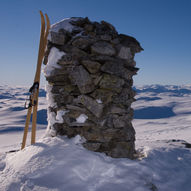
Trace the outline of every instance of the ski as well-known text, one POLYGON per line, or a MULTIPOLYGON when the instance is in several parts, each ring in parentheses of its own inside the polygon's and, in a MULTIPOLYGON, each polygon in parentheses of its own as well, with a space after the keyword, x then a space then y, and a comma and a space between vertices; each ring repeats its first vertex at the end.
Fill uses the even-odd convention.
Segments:
POLYGON ((40 79, 41 67, 47 43, 47 39, 50 27, 50 22, 47 14, 45 14, 45 18, 44 17, 43 13, 40 10, 41 22, 41 28, 40 39, 38 55, 36 71, 33 85, 32 86, 29 90, 30 95, 28 100, 29 100, 28 106, 26 103, 25 106, 28 109, 27 114, 25 125, 21 149, 25 149, 24 148, 26 144, 27 135, 31 117, 32 112, 33 112, 32 119, 32 123, 31 140, 31 144, 33 144, 35 143, 36 135, 36 123, 37 117, 38 103, 39 87, 40 83, 40 79), (46 17, 46 30, 45 27, 45 19, 46 17))
MULTIPOLYGON (((43 33, 41 33, 42 37, 42 45, 40 40, 39 51, 37 66, 36 73, 34 81, 34 83, 38 83, 38 87, 36 92, 35 93, 34 98, 35 96, 35 101, 36 103, 34 104, 33 111, 32 127, 31 140, 31 144, 33 144, 35 143, 36 135, 36 122, 37 118, 38 102, 39 89, 40 79, 41 67, 45 51, 45 50, 47 43, 47 39, 50 27, 50 22, 48 17, 46 13, 45 15, 46 19, 46 31, 43 33)), ((40 12, 41 16, 41 18, 44 18, 42 12, 40 12)))

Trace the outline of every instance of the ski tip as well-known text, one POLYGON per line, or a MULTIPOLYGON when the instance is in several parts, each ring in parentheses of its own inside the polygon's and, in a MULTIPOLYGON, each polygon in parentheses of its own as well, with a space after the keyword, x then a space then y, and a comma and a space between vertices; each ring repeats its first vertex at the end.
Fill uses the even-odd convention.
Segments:
POLYGON ((45 12, 46 22, 47 20, 47 25, 50 26, 50 21, 48 16, 45 12))
POLYGON ((42 11, 38 11, 40 12, 41 20, 41 24, 44 23, 45 23, 45 19, 43 14, 42 11))
POLYGON ((43 14, 41 10, 39 11, 41 16, 43 16, 43 14))

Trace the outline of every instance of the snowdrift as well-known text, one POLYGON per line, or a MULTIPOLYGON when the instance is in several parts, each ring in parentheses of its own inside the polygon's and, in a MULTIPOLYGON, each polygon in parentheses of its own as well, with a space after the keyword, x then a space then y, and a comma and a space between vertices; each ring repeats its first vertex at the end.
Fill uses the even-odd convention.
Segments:
POLYGON ((128 159, 114 159, 105 155, 105 154, 88 151, 81 146, 82 141, 79 135, 74 138, 70 139, 58 137, 53 138, 47 137, 40 140, 35 145, 26 147, 25 149, 16 153, 13 153, 1 156, 0 170, 0 183, 2 191, 55 191, 77 191, 81 190, 86 191, 101 191, 105 190, 114 191, 146 191, 150 190, 181 191, 189 191, 191 185, 190 181, 191 173, 191 150, 184 145, 182 141, 164 141, 156 143, 159 147, 152 149, 148 147, 143 148, 142 151, 147 157, 140 160, 133 161, 128 159))

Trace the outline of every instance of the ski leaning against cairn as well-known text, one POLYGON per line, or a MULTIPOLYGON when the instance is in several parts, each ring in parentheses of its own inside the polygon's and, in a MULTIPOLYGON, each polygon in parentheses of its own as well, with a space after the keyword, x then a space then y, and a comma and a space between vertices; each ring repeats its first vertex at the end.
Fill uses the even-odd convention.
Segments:
POLYGON ((50 22, 48 17, 46 13, 44 18, 43 14, 40 10, 41 22, 41 30, 40 39, 38 56, 36 72, 33 85, 32 86, 29 90, 30 95, 29 96, 29 104, 25 103, 25 108, 29 109, 28 110, 26 119, 25 126, 22 143, 21 149, 25 148, 27 136, 30 120, 31 118, 32 109, 33 110, 32 121, 31 143, 32 144, 36 143, 35 142, 36 134, 36 123, 37 117, 38 99, 39 91, 40 77, 42 61, 44 56, 46 46, 47 42, 47 39, 50 27, 50 22), (45 23, 45 17, 46 18, 46 24, 45 23), (46 30, 45 28, 45 24, 46 26, 46 30))

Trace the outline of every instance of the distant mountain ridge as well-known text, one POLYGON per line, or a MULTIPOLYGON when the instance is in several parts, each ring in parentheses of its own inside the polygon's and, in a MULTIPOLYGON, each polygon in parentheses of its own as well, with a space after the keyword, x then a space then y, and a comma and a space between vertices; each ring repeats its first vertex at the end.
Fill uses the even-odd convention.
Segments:
MULTIPOLYGON (((141 85, 143 86, 137 85, 133 86, 133 89, 138 93, 148 92, 159 93, 168 93, 185 94, 190 94, 191 92, 191 85, 166 85, 154 84, 152 85, 141 85)), ((0 99, 10 99, 16 96, 17 95, 28 95, 28 91, 29 87, 25 86, 19 87, 14 87, 6 85, 0 85, 0 99)), ((39 97, 45 97, 46 95, 46 93, 45 88, 40 88, 39 97)))
POLYGON ((138 93, 148 92, 157 93, 173 93, 177 95, 175 96, 186 94, 191 94, 191 85, 161 85, 155 84, 157 85, 152 85, 134 86, 134 90, 138 93))

